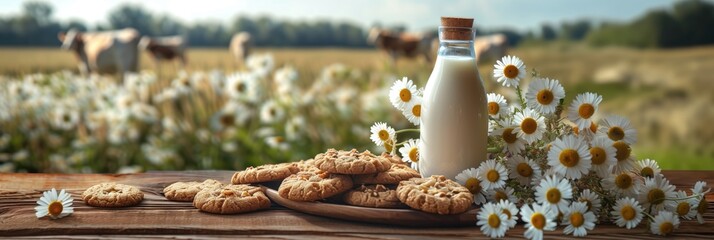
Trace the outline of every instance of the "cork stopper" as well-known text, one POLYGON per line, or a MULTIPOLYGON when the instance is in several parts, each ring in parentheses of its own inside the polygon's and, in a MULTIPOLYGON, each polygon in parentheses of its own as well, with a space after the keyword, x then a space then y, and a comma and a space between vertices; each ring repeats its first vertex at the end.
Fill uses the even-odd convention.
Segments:
POLYGON ((472 25, 473 27, 473 18, 444 17, 441 17, 441 23, 443 34, 443 38, 449 40, 473 40, 472 25))

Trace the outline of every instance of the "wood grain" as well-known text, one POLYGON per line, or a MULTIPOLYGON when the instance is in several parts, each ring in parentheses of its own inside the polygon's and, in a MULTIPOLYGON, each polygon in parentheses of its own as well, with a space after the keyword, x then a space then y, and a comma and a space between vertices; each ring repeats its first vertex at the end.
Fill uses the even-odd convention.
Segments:
MULTIPOLYGON (((161 194, 162 188, 176 181, 196 181, 211 178, 227 182, 233 173, 229 171, 202 171, 198 172, 157 172, 124 175, 110 174, 0 174, 0 236, 44 238, 89 238, 128 237, 172 238, 181 233, 183 238, 222 238, 245 237, 265 239, 314 239, 342 237, 359 239, 370 238, 384 239, 405 238, 437 238, 442 239, 465 238, 485 238, 476 226, 452 228, 425 227, 415 228, 389 226, 331 219, 297 212, 275 205, 268 210, 240 215, 219 215, 203 213, 193 208, 190 203, 167 201, 161 194), (103 209, 86 206, 78 197, 84 189, 97 183, 111 181, 139 186, 145 194, 145 200, 139 206, 119 209, 103 209), (75 213, 68 217, 56 220, 38 219, 34 216, 35 203, 43 191, 54 187, 67 189, 74 196, 75 213)), ((588 238, 653 239, 662 239, 649 233, 644 223, 637 229, 630 230, 603 223, 589 233, 588 238)), ((680 228, 672 238, 691 239, 699 238, 710 239, 714 234, 714 204, 710 203, 710 209, 705 215, 707 223, 700 225, 693 221, 683 221, 680 228)), ((664 171, 665 176, 681 189, 689 189, 698 179, 714 185, 714 171, 664 171)), ((563 234, 561 227, 554 232, 546 232, 546 239, 571 239, 563 234)), ((524 230, 522 224, 506 233, 508 237, 523 237, 524 230)), ((707 195, 707 201, 714 202, 714 195, 707 195)))

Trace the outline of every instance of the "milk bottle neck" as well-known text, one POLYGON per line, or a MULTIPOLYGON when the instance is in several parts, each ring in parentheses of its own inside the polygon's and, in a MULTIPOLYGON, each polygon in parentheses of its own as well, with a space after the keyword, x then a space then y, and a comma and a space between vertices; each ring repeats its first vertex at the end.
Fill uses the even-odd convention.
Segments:
POLYGON ((469 28, 462 28, 439 27, 439 36, 440 46, 438 52, 438 57, 447 56, 469 57, 473 58, 475 57, 474 48, 474 31, 469 28), (461 31, 463 32, 458 39, 454 39, 452 34, 448 32, 461 31), (463 38, 463 36, 468 36, 468 38, 463 38))

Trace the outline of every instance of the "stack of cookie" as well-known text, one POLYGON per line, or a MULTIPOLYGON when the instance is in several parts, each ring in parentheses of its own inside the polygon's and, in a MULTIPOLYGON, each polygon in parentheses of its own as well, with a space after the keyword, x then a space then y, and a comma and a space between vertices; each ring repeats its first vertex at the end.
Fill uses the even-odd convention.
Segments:
POLYGON ((213 179, 209 179, 202 182, 176 182, 166 187, 163 192, 166 198, 173 201, 184 201, 193 202, 193 206, 202 211, 207 212, 221 214, 233 214, 249 212, 270 207, 270 201, 265 195, 260 187, 252 186, 245 184, 234 185, 230 184, 227 185, 213 179))

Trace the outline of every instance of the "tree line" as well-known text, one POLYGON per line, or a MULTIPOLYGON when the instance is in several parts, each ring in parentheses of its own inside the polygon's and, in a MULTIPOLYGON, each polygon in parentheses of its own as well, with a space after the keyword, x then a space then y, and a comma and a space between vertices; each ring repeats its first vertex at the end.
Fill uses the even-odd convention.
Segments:
MULTIPOLYGON (((227 46, 233 34, 242 31, 251 33, 256 46, 287 47, 312 47, 327 46, 361 48, 368 47, 366 36, 368 30, 350 22, 335 22, 326 20, 293 22, 285 20, 279 21, 266 16, 252 17, 238 16, 228 23, 213 21, 200 21, 188 24, 184 23, 169 15, 152 13, 139 5, 122 5, 111 11, 107 17, 107 23, 91 27, 80 21, 59 22, 53 18, 53 6, 43 2, 25 2, 21 14, 14 16, 0 16, 0 45, 21 46, 59 46, 56 36, 58 32, 73 28, 83 31, 92 30, 99 31, 132 27, 138 30, 141 34, 150 36, 185 35, 192 46, 222 47, 227 46)), ((666 48, 710 44, 714 44, 714 4, 701 0, 675 1, 671 8, 652 10, 630 22, 603 22, 598 24, 586 19, 564 22, 558 25, 544 24, 538 29, 522 32, 509 29, 484 29, 477 27, 477 35, 500 33, 507 35, 510 46, 516 46, 524 42, 537 44, 550 41, 583 41, 594 46, 616 45, 643 48, 666 48)), ((403 26, 393 26, 389 29, 399 32, 406 30, 403 26)))

